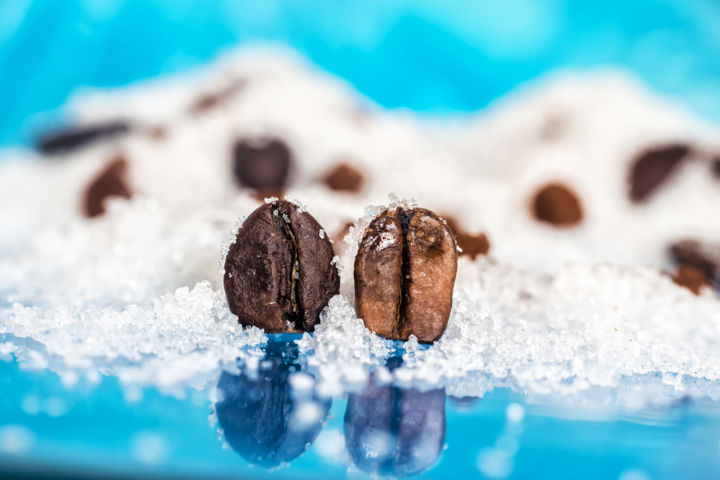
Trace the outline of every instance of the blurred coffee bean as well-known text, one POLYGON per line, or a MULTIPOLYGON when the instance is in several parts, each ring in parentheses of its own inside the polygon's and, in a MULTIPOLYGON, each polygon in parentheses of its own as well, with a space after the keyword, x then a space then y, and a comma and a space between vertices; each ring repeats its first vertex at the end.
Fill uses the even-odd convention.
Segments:
POLYGON ((720 155, 718 155, 712 160, 711 165, 711 169, 712 173, 715 178, 720 178, 720 155))
POLYGON ((715 243, 703 242, 691 239, 687 239, 676 242, 669 247, 669 254, 676 265, 692 267, 702 272, 706 278, 713 282, 720 282, 720 243, 715 243))
POLYGON ((474 260, 480 255, 487 255, 490 248, 490 243, 485 233, 471 234, 465 231, 460 225, 456 218, 448 215, 441 216, 447 223, 455 235, 456 242, 462 251, 459 255, 464 256, 468 256, 474 260))
POLYGON ((569 116, 567 112, 555 111, 557 112, 551 112, 545 119, 540 130, 540 137, 546 141, 555 141, 563 137, 563 134, 567 131, 570 121, 569 116))
POLYGON ((691 147, 686 144, 677 143, 663 146, 654 147, 640 153, 633 161, 631 166, 629 195, 631 200, 636 203, 646 201, 656 190, 660 186, 670 178, 682 161, 686 159, 691 152, 691 147))
POLYGON ((421 343, 432 343, 442 335, 447 324, 452 306, 452 297, 457 267, 457 253, 455 239, 447 224, 427 209, 398 207, 385 210, 373 219, 365 231, 355 261, 354 272, 356 309, 368 329, 386 338, 405 340, 413 333, 421 343))
POLYGON ((696 295, 698 295, 703 287, 709 287, 711 286, 709 281, 703 270, 687 265, 682 265, 677 270, 675 274, 672 278, 677 285, 685 287, 696 295))
POLYGON ((128 199, 132 197, 132 192, 128 184, 126 176, 128 165, 126 160, 123 156, 118 156, 110 161, 96 176, 88 185, 85 192, 83 204, 85 217, 91 218, 99 216, 105 213, 105 205, 107 198, 116 197, 128 199))
POLYGON ((288 147, 281 140, 268 138, 243 139, 236 142, 233 148, 234 165, 233 170, 237 181, 243 186, 259 190, 281 190, 285 188, 292 161, 292 155, 288 147))
POLYGON ((268 198, 273 198, 284 199, 285 195, 285 191, 282 189, 265 189, 261 190, 252 190, 251 194, 253 198, 260 202, 264 202, 268 198))
POLYGON ((291 203, 281 199, 258 207, 245 221, 238 231, 235 242, 231 245, 225 261, 224 287, 230 308, 242 325, 253 325, 271 332, 295 332, 312 331, 319 320, 319 313, 339 290, 339 274, 332 261, 335 255, 328 237, 315 218, 291 203))
POLYGON ((581 222, 583 217, 583 210, 578 195, 567 186, 558 182, 553 182, 542 187, 535 194, 532 201, 532 212, 536 220, 554 225, 560 227, 573 226, 581 222))
POLYGON ((324 182, 331 190, 349 193, 357 193, 362 190, 364 182, 364 176, 362 172, 356 168, 346 163, 340 163, 329 170, 324 177, 324 182))
MULTIPOLYGON (((274 467, 291 461, 300 456, 317 437, 330 410, 332 400, 319 397, 313 388, 305 389, 294 389, 291 376, 302 371, 298 358, 298 347, 294 341, 271 341, 267 344, 265 356, 259 363, 257 373, 243 370, 238 374, 223 372, 218 383, 219 400, 215 406, 215 411, 225 439, 234 450, 250 463, 266 467, 274 467)), ((310 373, 302 372, 310 377, 310 373)))
POLYGON ((168 129, 163 126, 156 126, 148 129, 148 135, 153 139, 157 141, 161 141, 166 139, 168 135, 168 129))
POLYGON ((47 133, 38 138, 36 142, 36 148, 41 152, 48 155, 65 153, 86 146, 103 139, 115 138, 127 133, 131 130, 130 124, 121 120, 114 120, 101 123, 72 127, 47 133))
POLYGON ((190 106, 189 111, 192 114, 201 114, 214 108, 226 101, 239 92, 245 85, 245 80, 236 80, 222 89, 215 92, 205 94, 196 99, 190 106))
POLYGON ((407 476, 417 474, 431 467, 442 453, 446 428, 445 407, 445 392, 441 389, 423 391, 387 385, 378 385, 372 377, 362 392, 349 394, 344 421, 344 430, 346 447, 355 465, 366 472, 375 475, 407 476))

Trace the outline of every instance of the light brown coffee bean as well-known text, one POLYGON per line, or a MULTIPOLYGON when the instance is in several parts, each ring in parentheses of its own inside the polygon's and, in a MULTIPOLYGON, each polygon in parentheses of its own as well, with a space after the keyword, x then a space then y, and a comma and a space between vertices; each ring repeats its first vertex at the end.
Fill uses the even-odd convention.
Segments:
POLYGON ((326 174, 323 179, 328 188, 334 191, 349 193, 357 193, 361 191, 363 187, 365 178, 362 172, 348 163, 340 163, 329 170, 326 174))
POLYGON ((696 295, 699 295, 703 288, 711 288, 710 282, 704 272, 700 269, 692 266, 684 265, 678 267, 676 272, 672 277, 673 281, 678 285, 686 288, 696 295))
POLYGON ((454 236, 447 224, 431 211, 420 208, 395 207, 385 210, 373 219, 365 230, 355 261, 354 275, 356 307, 367 328, 385 338, 407 340, 411 334, 416 336, 419 342, 432 343, 442 335, 447 324, 452 306, 452 296, 457 268, 457 251, 454 236))

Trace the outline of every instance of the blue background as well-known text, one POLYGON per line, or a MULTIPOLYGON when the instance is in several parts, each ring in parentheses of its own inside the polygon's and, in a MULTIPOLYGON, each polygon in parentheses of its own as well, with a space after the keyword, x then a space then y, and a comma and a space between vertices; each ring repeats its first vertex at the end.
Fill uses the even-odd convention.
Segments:
POLYGON ((535 76, 556 68, 613 65, 629 68, 653 88, 677 98, 708 119, 720 120, 720 2, 716 0, 614 0, 598 1, 544 0, 463 1, 455 0, 367 0, 359 1, 287 0, 238 1, 225 0, 1 0, 0 5, 0 144, 26 142, 48 115, 37 115, 57 108, 78 85, 117 86, 199 65, 238 43, 261 41, 280 42, 294 47, 323 68, 344 77, 365 94, 387 107, 407 107, 418 111, 443 112, 475 110, 535 76))

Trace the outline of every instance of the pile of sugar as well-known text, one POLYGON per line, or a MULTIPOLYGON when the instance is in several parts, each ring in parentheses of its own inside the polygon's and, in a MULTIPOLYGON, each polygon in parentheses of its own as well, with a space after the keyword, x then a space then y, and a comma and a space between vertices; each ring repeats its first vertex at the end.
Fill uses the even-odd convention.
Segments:
MULTIPOLYGON (((472 263, 463 259, 460 264, 452 314, 446 331, 442 338, 430 347, 419 346, 413 338, 404 345, 403 366, 380 377, 408 386, 445 386, 448 394, 459 396, 480 396, 496 387, 508 387, 534 397, 569 397, 629 403, 659 400, 658 386, 665 397, 705 396, 720 400, 720 312, 717 301, 711 293, 697 297, 675 285, 669 278, 651 269, 640 267, 620 267, 607 264, 566 266, 553 276, 526 272, 485 258, 472 263)), ((342 387, 353 389, 359 380, 355 365, 371 365, 382 370, 386 357, 393 347, 390 342, 378 344, 379 338, 361 327, 362 323, 344 297, 338 296, 331 301, 320 328, 312 335, 306 334, 300 342, 302 349, 309 352, 308 363, 316 371, 321 390, 336 394, 342 387)))
POLYGON ((292 150, 295 161, 287 196, 299 199, 332 237, 346 221, 357 221, 342 255, 342 294, 332 299, 316 332, 300 339, 301 348, 325 391, 334 394, 361 385, 370 369, 379 368, 396 346, 367 332, 352 306, 352 263, 354 248, 370 213, 393 191, 439 213, 454 215, 467 230, 487 232, 491 243, 490 258, 460 262, 451 320, 443 339, 428 348, 405 344, 405 365, 391 374, 400 383, 443 385, 456 395, 479 395, 496 386, 507 386, 532 395, 569 395, 664 385, 676 393, 718 396, 720 305, 711 291, 696 298, 657 271, 668 266, 664 249, 677 238, 720 239, 720 224, 709 222, 720 199, 720 187, 710 174, 706 158, 720 150, 718 128, 701 123, 680 108, 652 95, 621 72, 561 73, 524 88, 476 116, 440 121, 380 110, 339 81, 315 70, 285 51, 253 49, 232 54, 201 71, 109 92, 84 92, 67 107, 82 124, 123 117, 136 126, 131 134, 50 159, 23 150, 0 153, 0 355, 13 354, 29 368, 51 368, 70 383, 80 377, 97 378, 98 373, 118 376, 126 385, 156 385, 168 390, 205 386, 238 357, 259 355, 264 337, 257 329, 242 330, 226 307, 217 265, 239 219, 258 206, 250 191, 236 187, 231 172, 231 146, 236 139, 255 135, 280 137, 292 150), (632 157, 647 147, 677 141, 695 145, 694 158, 644 205, 632 205, 626 194, 627 171, 632 157), (586 215, 580 227, 560 229, 538 223, 529 215, 528 200, 536 188, 549 180, 562 180, 578 192, 586 215), (79 205, 84 187, 110 158, 120 154, 128 159, 132 201, 113 200, 102 219, 83 219, 79 205), (359 194, 332 193, 319 180, 328 168, 344 160, 364 171, 367 185, 359 194), (202 115, 187 112, 197 97, 241 81, 239 91, 202 115), (160 126, 165 133, 163 138, 150 134, 160 126))

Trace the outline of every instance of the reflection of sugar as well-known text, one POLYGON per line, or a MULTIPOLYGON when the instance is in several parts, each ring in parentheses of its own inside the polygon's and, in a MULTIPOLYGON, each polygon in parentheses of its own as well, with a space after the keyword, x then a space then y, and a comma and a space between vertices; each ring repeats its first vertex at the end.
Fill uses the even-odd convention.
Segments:
POLYGON ((45 401, 44 411, 51 417, 57 417, 65 415, 68 412, 69 408, 66 401, 59 397, 51 397, 45 401))
POLYGON ((293 430, 298 431, 303 431, 315 427, 324 418, 324 408, 316 402, 311 400, 307 400, 301 402, 295 406, 291 416, 288 421, 288 427, 293 430))
POLYGON ((619 475, 618 480, 650 480, 650 476, 642 470, 638 469, 629 469, 625 470, 619 475))
POLYGON ((349 462, 349 456, 345 446, 345 440, 343 435, 337 428, 328 428, 321 431, 321 432, 313 444, 313 450, 328 462, 346 464, 349 462))
POLYGON ((506 414, 508 421, 515 423, 521 422, 524 417, 524 408, 521 404, 513 403, 508 406, 506 410, 506 414))
POLYGON ((500 449, 489 448, 484 450, 478 455, 477 464, 478 468, 484 476, 491 478, 506 478, 512 471, 514 467, 513 462, 512 455, 500 449))
POLYGON ((393 445, 393 439, 390 433, 379 431, 370 431, 362 435, 360 442, 361 446, 360 449, 368 459, 377 459, 386 457, 390 452, 393 445))
POLYGON ((29 415, 35 415, 39 413, 40 409, 40 399, 35 395, 27 395, 22 399, 21 407, 24 412, 29 415))
POLYGON ((165 437, 159 434, 152 432, 141 432, 133 436, 131 443, 131 450, 134 457, 140 462, 150 464, 159 464, 164 462, 168 455, 168 446, 165 437))
POLYGON ((290 376, 289 381, 294 393, 308 392, 311 391, 314 385, 314 379, 308 374, 303 372, 299 372, 294 374, 290 376))
POLYGON ((35 441, 35 437, 33 433, 25 427, 18 425, 7 425, 5 426, 0 426, 0 452, 7 454, 23 454, 30 451, 35 441))

